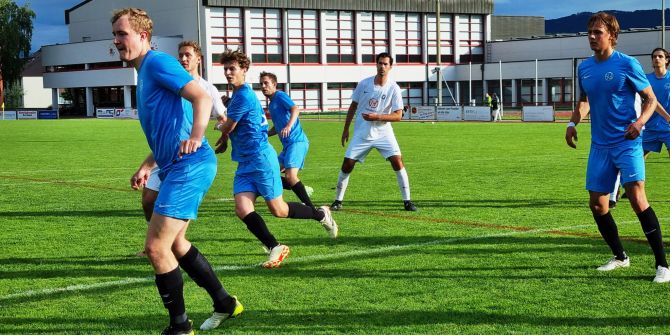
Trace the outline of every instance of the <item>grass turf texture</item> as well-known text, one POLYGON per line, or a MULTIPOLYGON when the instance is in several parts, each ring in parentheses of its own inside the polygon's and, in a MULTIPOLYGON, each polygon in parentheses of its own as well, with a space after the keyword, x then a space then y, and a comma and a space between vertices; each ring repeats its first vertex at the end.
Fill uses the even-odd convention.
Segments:
MULTIPOLYGON (((283 333, 287 334, 496 333, 650 334, 670 332, 668 293, 669 285, 652 284, 654 261, 635 216, 625 199, 612 211, 633 264, 628 268, 605 274, 594 269, 609 258, 609 250, 599 236, 587 205, 584 177, 589 140, 589 124, 580 124, 578 150, 569 149, 563 141, 565 124, 496 123, 395 123, 418 212, 404 212, 392 168, 375 151, 353 171, 342 211, 334 213, 342 235, 332 242, 317 222, 273 218, 260 201, 257 208, 279 241, 290 246, 293 253, 281 269, 265 270, 256 265, 266 259, 259 244, 235 215, 231 192, 235 166, 227 153, 219 156, 219 173, 200 210, 199 220, 190 225, 188 236, 209 259, 227 289, 245 305, 245 314, 210 333, 245 334, 283 333)), ((133 256, 143 245, 145 226, 140 207, 140 192, 130 190, 128 179, 149 151, 137 121, 111 120, 0 121, 0 251, 0 334, 157 334, 168 322, 157 293, 148 261, 133 256)), ((339 144, 342 123, 307 121, 303 123, 312 144, 301 180, 315 189, 314 204, 330 204, 344 150, 339 144)), ((666 233, 669 229, 667 155, 652 154, 647 164, 647 193, 666 233)), ((209 296, 190 280, 185 279, 185 298, 190 317, 198 326, 211 312, 209 296)), ((287 200, 296 201, 294 193, 284 193, 287 200)), ((213 143, 217 135, 211 130, 207 134, 213 143)))

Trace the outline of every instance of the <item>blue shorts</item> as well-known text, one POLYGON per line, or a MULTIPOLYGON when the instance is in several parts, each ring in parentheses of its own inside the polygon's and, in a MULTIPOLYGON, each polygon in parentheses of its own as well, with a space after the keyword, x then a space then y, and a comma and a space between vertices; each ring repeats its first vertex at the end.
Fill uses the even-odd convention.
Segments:
MULTIPOLYGON (((213 150, 208 147, 209 153, 208 153, 195 162, 186 159, 181 160, 170 166, 169 171, 161 170, 160 176, 162 181, 156 202, 154 206, 154 212, 169 217, 179 219, 196 219, 199 206, 210 187, 216 175, 217 167, 217 160, 213 150)), ((203 147, 197 150, 205 150, 203 147)))
POLYGON ((282 195, 283 190, 279 166, 276 153, 272 146, 268 146, 255 157, 247 161, 240 162, 236 171, 233 184, 233 193, 236 194, 244 192, 251 192, 263 197, 266 200, 272 200, 282 195))
POLYGON ((591 147, 588 161, 586 177, 586 189, 590 191, 604 193, 609 193, 613 192, 618 172, 621 171, 621 184, 623 185, 629 182, 640 181, 645 180, 645 170, 642 146, 638 143, 633 144, 607 148, 597 148, 591 147))
POLYGON ((302 169, 304 165, 305 158, 309 148, 309 142, 297 142, 291 143, 284 147, 282 152, 279 154, 278 159, 280 166, 287 168, 295 168, 302 169))
POLYGON ((642 145, 644 151, 660 152, 664 143, 666 148, 670 150, 670 132, 664 131, 644 130, 642 137, 643 142, 642 145))

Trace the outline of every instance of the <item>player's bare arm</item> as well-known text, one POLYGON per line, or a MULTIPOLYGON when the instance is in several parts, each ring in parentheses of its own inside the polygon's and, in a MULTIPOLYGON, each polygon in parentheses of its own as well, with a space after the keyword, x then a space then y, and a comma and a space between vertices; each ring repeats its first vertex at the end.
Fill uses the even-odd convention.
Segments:
POLYGON ((663 117, 667 122, 670 122, 670 115, 660 103, 657 103, 657 105, 655 111, 657 113, 663 117))
POLYGON ((357 109, 358 103, 354 101, 352 101, 348 110, 343 131, 342 134, 341 143, 344 148, 345 144, 349 139, 349 130, 352 120, 357 109))
POLYGON ((590 109, 587 97, 584 95, 578 103, 577 108, 573 112, 569 123, 566 129, 565 139, 567 144, 572 148, 576 148, 577 135, 576 126, 588 113, 590 109))
POLYGON ((147 157, 141 164, 137 171, 133 175, 130 180, 130 185, 132 189, 137 190, 142 187, 145 186, 153 168, 157 166, 152 153, 150 153, 147 157))
POLYGON ((642 99, 641 113, 637 120, 628 126, 624 135, 628 139, 634 139, 638 137, 641 132, 643 127, 654 112, 658 104, 654 93, 650 85, 648 87, 639 92, 639 94, 642 99))
POLYGON ((212 107, 212 103, 211 98, 204 89, 203 90, 194 79, 182 88, 180 95, 191 102, 193 107, 193 127, 190 136, 188 140, 183 140, 180 146, 180 155, 189 154, 196 151, 202 144, 202 140, 207 126, 209 122, 209 118, 212 107))

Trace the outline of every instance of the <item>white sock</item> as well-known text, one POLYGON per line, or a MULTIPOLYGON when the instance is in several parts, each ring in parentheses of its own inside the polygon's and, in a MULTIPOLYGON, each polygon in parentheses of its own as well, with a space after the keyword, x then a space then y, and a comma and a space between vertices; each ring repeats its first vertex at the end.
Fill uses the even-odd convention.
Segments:
POLYGON ((620 172, 617 176, 614 189, 612 193, 610 193, 610 201, 612 201, 616 202, 617 200, 617 195, 620 185, 620 172))
POLYGON ((407 173, 405 168, 400 169, 402 170, 396 171, 395 171, 397 178, 398 185, 402 195, 403 200, 406 201, 411 200, 410 195, 410 187, 407 173))
POLYGON ((344 173, 344 172, 340 170, 336 189, 336 196, 335 200, 340 201, 342 201, 348 185, 350 173, 344 173))

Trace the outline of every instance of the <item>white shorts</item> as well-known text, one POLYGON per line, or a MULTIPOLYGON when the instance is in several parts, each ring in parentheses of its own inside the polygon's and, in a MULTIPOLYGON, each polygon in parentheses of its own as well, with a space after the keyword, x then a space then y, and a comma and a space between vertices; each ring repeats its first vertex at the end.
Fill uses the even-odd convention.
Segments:
POLYGON ((352 159, 363 163, 368 154, 373 148, 377 149, 384 158, 387 159, 392 156, 401 155, 401 152, 395 136, 385 136, 383 137, 371 140, 363 139, 354 137, 350 143, 345 154, 345 158, 352 159))
POLYGON ((152 169, 151 173, 146 185, 145 184, 145 188, 158 192, 160 189, 161 183, 162 183, 158 175, 159 175, 160 171, 160 168, 156 167, 152 169))

